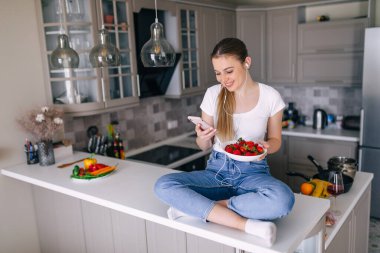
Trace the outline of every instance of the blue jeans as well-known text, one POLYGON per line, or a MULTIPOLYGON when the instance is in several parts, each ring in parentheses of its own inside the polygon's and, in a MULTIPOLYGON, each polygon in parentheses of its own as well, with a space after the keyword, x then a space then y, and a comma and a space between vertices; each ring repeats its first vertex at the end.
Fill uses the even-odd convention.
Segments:
POLYGON ((191 216, 198 217, 205 221, 217 201, 222 200, 228 200, 227 207, 245 218, 264 220, 273 220, 287 215, 291 210, 294 204, 294 194, 287 185, 271 176, 269 172, 269 168, 265 159, 257 162, 241 162, 231 159, 223 153, 212 151, 205 170, 199 171, 176 173, 167 174, 159 178, 156 183, 154 190, 159 199, 171 206, 191 216))

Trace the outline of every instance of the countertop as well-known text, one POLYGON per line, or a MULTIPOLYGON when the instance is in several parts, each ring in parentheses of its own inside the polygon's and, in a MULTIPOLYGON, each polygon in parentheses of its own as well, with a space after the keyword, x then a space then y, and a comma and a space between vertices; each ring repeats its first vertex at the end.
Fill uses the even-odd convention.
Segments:
POLYGON ((323 139, 332 140, 342 141, 359 142, 360 138, 360 133, 359 131, 340 129, 328 127, 324 129, 313 129, 312 127, 306 126, 298 126, 292 129, 288 128, 282 129, 282 134, 285 136, 292 136, 303 137, 323 139))
POLYGON ((177 171, 152 165, 100 156, 96 156, 99 162, 112 165, 118 163, 118 170, 109 176, 91 181, 75 181, 70 178, 72 167, 58 170, 57 165, 77 160, 89 156, 85 152, 75 152, 73 156, 57 159, 55 165, 44 167, 37 165, 26 165, 25 163, 1 170, 2 174, 9 177, 93 203, 140 218, 218 242, 233 247, 250 252, 259 252, 263 253, 270 252, 293 252, 317 225, 321 223, 330 204, 328 200, 296 194, 295 206, 290 214, 284 218, 276 220, 277 230, 277 239, 273 247, 268 247, 258 238, 240 231, 211 223, 205 223, 197 219, 187 217, 172 221, 167 218, 166 212, 169 207, 156 198, 153 191, 153 186, 156 180, 161 176, 168 173, 177 173, 177 171))

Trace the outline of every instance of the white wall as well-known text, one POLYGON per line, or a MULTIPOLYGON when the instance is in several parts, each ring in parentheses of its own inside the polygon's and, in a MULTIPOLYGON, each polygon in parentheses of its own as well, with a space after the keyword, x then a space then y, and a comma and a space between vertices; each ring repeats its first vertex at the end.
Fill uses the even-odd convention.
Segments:
MULTIPOLYGON (((25 157, 23 153, 23 146, 26 134, 19 130, 18 126, 15 122, 16 117, 28 107, 46 104, 43 77, 42 63, 37 25, 35 3, 31 0, 0 0, 0 88, 0 169, 18 163, 25 162, 25 157)), ((0 175, 0 252, 9 253, 26 252, 31 253, 40 252, 34 209, 30 185, 0 175)))

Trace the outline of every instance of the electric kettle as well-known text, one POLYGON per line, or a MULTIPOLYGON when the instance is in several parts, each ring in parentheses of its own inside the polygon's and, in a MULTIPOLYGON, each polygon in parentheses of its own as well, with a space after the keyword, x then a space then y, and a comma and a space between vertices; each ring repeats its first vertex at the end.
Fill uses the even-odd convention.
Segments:
POLYGON ((320 109, 316 109, 314 110, 313 119, 313 128, 316 129, 323 129, 327 126, 328 122, 327 118, 327 114, 324 110, 320 109))

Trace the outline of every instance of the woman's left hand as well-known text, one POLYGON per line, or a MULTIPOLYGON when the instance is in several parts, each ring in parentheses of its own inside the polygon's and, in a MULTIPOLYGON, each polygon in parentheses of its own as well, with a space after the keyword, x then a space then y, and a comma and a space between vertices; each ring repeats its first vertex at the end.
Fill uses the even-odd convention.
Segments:
POLYGON ((266 150, 267 148, 267 152, 259 157, 258 161, 262 160, 267 156, 269 147, 270 147, 269 143, 265 141, 259 141, 259 145, 260 143, 266 150))

